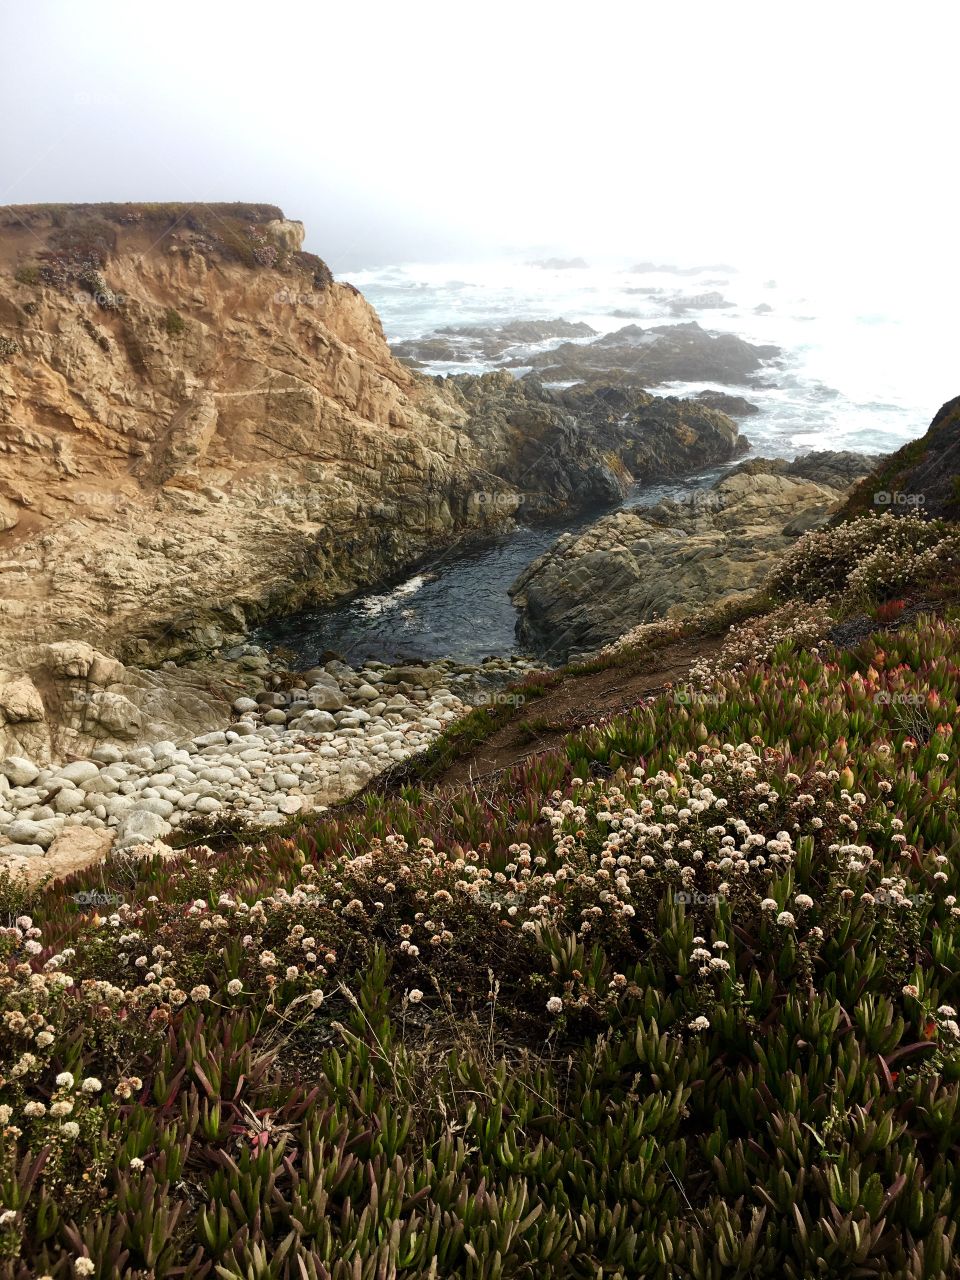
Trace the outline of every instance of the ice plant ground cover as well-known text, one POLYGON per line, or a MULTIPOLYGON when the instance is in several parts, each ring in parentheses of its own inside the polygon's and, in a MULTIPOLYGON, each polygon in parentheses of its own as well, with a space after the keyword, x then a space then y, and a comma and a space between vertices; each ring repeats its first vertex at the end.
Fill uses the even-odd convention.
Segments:
POLYGON ((954 1276, 960 1193, 960 925, 957 800, 960 621, 926 618, 842 652, 779 640, 767 663, 746 660, 680 705, 668 691, 503 777, 489 795, 405 787, 263 843, 135 864, 116 858, 26 902, 7 885, 2 950, 0 1274, 5 1277, 379 1277, 618 1276, 671 1277, 954 1276), (104 894, 99 912, 73 899, 79 891, 104 894))

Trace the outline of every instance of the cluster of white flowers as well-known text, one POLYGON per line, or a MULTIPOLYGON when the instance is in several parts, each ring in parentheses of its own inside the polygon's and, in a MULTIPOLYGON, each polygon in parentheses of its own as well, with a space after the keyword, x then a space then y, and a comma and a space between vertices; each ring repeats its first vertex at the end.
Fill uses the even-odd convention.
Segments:
POLYGON ((711 658, 700 658, 690 667, 689 680, 694 690, 715 687, 722 691, 722 682, 718 683, 722 674, 740 672, 749 664, 767 662, 782 643, 790 641, 801 647, 809 647, 825 637, 834 622, 825 599, 808 603, 790 602, 762 615, 731 626, 718 653, 711 658))
MULTIPOLYGON (((881 515, 871 514, 834 526, 830 526, 806 533, 777 565, 767 582, 774 593, 811 598, 811 593, 822 597, 825 587, 835 593, 851 587, 897 587, 921 575, 924 570, 917 562, 922 555, 956 536, 943 522, 925 519, 916 512, 898 516, 886 511, 881 515), (913 561, 915 569, 907 578, 903 577, 904 556, 913 561)), ((956 545, 944 548, 944 555, 956 555, 956 545)))

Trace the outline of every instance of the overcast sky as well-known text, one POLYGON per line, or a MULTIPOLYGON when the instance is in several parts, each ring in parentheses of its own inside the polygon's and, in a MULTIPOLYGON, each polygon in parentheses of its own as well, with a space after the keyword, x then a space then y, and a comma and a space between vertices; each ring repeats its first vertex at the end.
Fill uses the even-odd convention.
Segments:
POLYGON ((692 260, 836 261, 930 266, 956 257, 958 179, 957 6, 948 0, 909 5, 811 0, 634 3, 472 0, 268 4, 213 0, 0 0, 0 203, 95 200, 265 200, 307 223, 308 245, 338 268, 524 249, 692 260))

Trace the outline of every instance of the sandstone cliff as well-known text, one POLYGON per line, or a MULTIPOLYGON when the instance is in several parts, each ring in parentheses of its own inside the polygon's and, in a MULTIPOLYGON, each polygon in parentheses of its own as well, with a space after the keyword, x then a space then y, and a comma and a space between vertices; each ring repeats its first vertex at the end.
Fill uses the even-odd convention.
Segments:
POLYGON ((352 286, 334 282, 323 261, 302 251, 303 228, 269 205, 26 206, 0 210, 0 660, 10 671, 26 645, 79 639, 125 661, 150 662, 205 653, 242 634, 252 619, 311 600, 329 600, 400 571, 439 547, 505 526, 523 503, 539 515, 616 500, 638 466, 680 473, 735 454, 743 445, 731 420, 706 406, 664 402, 640 392, 614 410, 595 390, 581 404, 504 373, 480 379, 426 379, 392 357, 376 314, 352 286))

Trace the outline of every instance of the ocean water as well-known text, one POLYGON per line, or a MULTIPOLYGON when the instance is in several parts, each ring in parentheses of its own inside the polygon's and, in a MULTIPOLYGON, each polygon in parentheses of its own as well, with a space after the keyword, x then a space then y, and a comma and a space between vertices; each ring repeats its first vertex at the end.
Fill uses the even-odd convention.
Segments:
MULTIPOLYGON (((555 270, 504 260, 480 263, 408 264, 348 275, 379 312, 389 341, 411 339, 447 325, 500 323, 515 319, 563 319, 585 322, 603 335, 630 324, 642 326, 696 320, 704 329, 735 334, 751 342, 777 345, 785 352, 780 364, 765 371, 761 388, 719 388, 746 395, 762 412, 740 424, 759 455, 788 457, 814 449, 847 448, 867 452, 888 452, 923 432, 939 406, 957 392, 957 338, 952 299, 935 279, 895 280, 882 270, 866 281, 835 276, 790 278, 770 271, 744 271, 710 267, 694 272, 630 271, 622 264, 555 270), (678 294, 693 297, 719 292, 730 305, 719 309, 690 307, 682 316, 673 314, 668 302, 678 294)), ((427 365, 430 373, 479 372, 495 366, 479 361, 427 365)), ((658 394, 689 395, 716 383, 677 383, 651 388, 658 394)))
MULTIPOLYGON (((952 302, 935 279, 909 279, 896 283, 883 271, 864 281, 808 273, 802 278, 713 266, 695 272, 629 271, 625 263, 558 269, 505 260, 496 262, 401 265, 347 275, 379 311, 389 342, 419 337, 443 326, 557 318, 584 322, 603 335, 629 324, 648 325, 697 320, 704 328, 783 348, 783 358, 762 373, 759 387, 682 382, 653 388, 657 394, 690 395, 708 386, 746 396, 762 411, 740 423, 755 456, 793 456, 815 449, 851 449, 869 453, 887 453, 923 432, 939 405, 958 391, 955 332, 947 317, 952 302), (674 314, 668 302, 677 295, 693 297, 719 292, 728 304, 720 309, 689 307, 682 316, 674 314)), ((338 652, 355 665, 370 657, 389 661, 450 657, 470 662, 515 651, 515 613, 506 591, 519 572, 565 530, 580 528, 596 516, 579 516, 562 527, 522 528, 485 546, 443 552, 401 581, 362 594, 329 609, 307 611, 262 627, 255 638, 268 646, 281 644, 295 652, 300 666, 311 666, 326 649, 338 652)), ((717 471, 683 481, 634 490, 625 505, 648 505, 711 482, 717 471)), ((497 363, 469 361, 428 365, 428 373, 483 372, 497 363)), ((520 356, 557 345, 558 339, 509 353, 520 356)))

